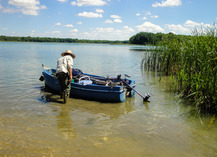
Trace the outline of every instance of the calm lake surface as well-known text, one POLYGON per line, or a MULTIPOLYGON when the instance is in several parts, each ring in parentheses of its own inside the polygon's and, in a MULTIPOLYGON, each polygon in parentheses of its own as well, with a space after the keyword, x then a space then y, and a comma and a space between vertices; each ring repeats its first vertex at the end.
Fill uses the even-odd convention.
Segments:
POLYGON ((209 127, 211 117, 202 117, 198 118, 195 114, 191 112, 189 105, 183 102, 173 93, 168 90, 168 79, 164 78, 159 83, 159 78, 152 73, 145 72, 141 66, 146 52, 142 51, 135 51, 141 47, 130 46, 91 44, 37 43, 0 42, 0 133, 0 156, 72 156, 93 157, 100 156, 111 157, 115 156, 136 157, 145 156, 150 157, 154 157, 158 156, 163 157, 189 157, 193 156, 202 157, 212 157, 217 156, 217 128, 216 121, 209 127), (51 68, 56 68, 56 62, 62 52, 70 48, 76 55, 74 62, 74 68, 79 68, 84 72, 98 75, 115 77, 119 74, 129 74, 136 82, 136 88, 140 93, 144 94, 149 92, 155 94, 150 99, 150 103, 144 103, 141 97, 137 95, 133 98, 128 98, 127 102, 119 103, 104 103, 70 98, 68 104, 61 104, 62 100, 57 95, 44 91, 44 83, 39 81, 42 70, 41 64, 51 68))

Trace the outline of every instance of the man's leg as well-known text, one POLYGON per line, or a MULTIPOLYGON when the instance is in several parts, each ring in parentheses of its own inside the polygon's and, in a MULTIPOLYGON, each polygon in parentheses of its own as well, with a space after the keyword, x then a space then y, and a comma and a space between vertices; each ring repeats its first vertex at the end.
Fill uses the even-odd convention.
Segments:
POLYGON ((66 98, 69 98, 70 94, 71 87, 71 83, 69 81, 68 83, 69 77, 70 76, 66 75, 65 82, 65 89, 64 89, 66 96, 66 98))
POLYGON ((60 90, 60 94, 61 100, 63 98, 65 86, 64 73, 59 73, 58 75, 57 73, 58 82, 59 80, 60 90))

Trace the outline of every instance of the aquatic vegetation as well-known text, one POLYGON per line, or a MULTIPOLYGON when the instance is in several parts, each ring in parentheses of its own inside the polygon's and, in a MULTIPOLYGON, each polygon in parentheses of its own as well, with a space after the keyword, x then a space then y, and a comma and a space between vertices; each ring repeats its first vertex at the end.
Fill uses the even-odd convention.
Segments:
POLYGON ((174 83, 175 87, 182 97, 192 100, 199 111, 213 112, 217 113, 217 28, 215 24, 213 26, 205 28, 201 28, 200 30, 196 29, 192 32, 192 36, 187 36, 184 38, 180 38, 177 36, 163 36, 163 40, 158 45, 155 52, 151 52, 145 60, 145 64, 144 65, 147 70, 152 70, 162 72, 166 75, 170 76, 174 83))

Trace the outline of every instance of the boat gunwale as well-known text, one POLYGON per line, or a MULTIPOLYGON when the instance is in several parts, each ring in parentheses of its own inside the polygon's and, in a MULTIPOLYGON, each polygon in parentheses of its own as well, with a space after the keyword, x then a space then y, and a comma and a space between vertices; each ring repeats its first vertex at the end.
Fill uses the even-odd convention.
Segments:
MULTIPOLYGON (((108 92, 111 93, 115 92, 120 93, 122 93, 126 91, 127 90, 123 87, 125 86, 118 86, 120 85, 114 86, 107 86, 103 85, 91 84, 84 85, 74 82, 69 83, 71 84, 71 88, 82 90, 91 91, 101 92, 108 93, 108 92), (102 89, 87 88, 89 87, 99 87, 102 89), (77 86, 72 86, 75 85, 77 86)), ((50 74, 49 70, 53 71, 54 70, 55 72, 55 69, 44 69, 43 72, 44 73, 53 79, 55 79, 56 80, 52 74, 50 74)), ((85 75, 98 77, 101 78, 105 78, 106 80, 106 77, 99 76, 97 75, 93 75, 85 73, 84 73, 85 75)), ((58 85, 58 83, 53 81, 49 81, 49 78, 45 80, 48 81, 51 83, 56 83, 54 84, 58 85)), ((132 83, 135 80, 131 80, 132 83)), ((46 77, 45 74, 44 77, 46 77)), ((130 80, 129 78, 128 80, 130 80)))

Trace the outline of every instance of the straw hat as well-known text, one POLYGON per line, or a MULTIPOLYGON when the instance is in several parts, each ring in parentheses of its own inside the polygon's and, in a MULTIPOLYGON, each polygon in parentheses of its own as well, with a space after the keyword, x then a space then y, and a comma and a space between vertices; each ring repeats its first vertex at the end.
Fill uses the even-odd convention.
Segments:
POLYGON ((75 56, 76 57, 71 51, 72 50, 67 50, 61 54, 61 56, 65 56, 63 55, 68 54, 72 56, 74 60, 75 56))

